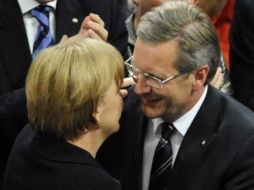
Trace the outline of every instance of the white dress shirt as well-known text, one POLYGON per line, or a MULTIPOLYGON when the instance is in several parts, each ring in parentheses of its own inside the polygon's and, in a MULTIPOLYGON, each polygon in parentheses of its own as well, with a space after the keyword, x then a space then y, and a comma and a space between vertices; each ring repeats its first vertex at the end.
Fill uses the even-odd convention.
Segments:
MULTIPOLYGON (((39 23, 36 18, 35 18, 31 15, 30 10, 40 5, 37 1, 33 0, 18 0, 19 5, 22 13, 23 15, 23 19, 25 26, 26 31, 30 49, 31 54, 33 50, 33 46, 35 39, 36 34, 39 24, 39 23)), ((50 31, 53 37, 54 40, 55 38, 55 16, 53 12, 50 12, 49 19, 50 26, 50 31)), ((57 0, 54 0, 54 1, 48 3, 46 4, 56 9, 56 6, 57 0)))
MULTIPOLYGON (((156 118, 154 119, 150 119, 148 123, 148 127, 145 136, 143 155, 142 184, 142 190, 148 190, 149 188, 150 175, 154 154, 155 150, 158 143, 161 137, 161 128, 157 127, 164 121, 160 118, 156 118)), ((207 92, 207 87, 206 85, 204 92, 199 100, 190 111, 189 111, 175 121, 174 120, 173 124, 177 130, 172 134, 170 138, 172 147, 173 159, 173 164, 174 164, 176 157, 183 139, 202 104, 206 96, 207 92)))

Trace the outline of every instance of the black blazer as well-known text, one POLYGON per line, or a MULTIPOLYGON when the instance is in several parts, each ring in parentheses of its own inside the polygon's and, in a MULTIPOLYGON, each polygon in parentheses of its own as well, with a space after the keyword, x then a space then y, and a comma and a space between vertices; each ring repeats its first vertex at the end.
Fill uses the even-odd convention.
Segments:
MULTIPOLYGON (((1 177, 3 168, 9 152, 17 134, 23 127, 27 121, 25 93, 23 88, 24 86, 26 75, 32 59, 21 12, 17 0, 1 0, 0 3, 0 82, 0 150, 0 179, 1 177)), ((126 52, 127 44, 127 33, 122 15, 119 9, 119 4, 118 0, 58 0, 55 14, 56 20, 56 41, 58 43, 64 33, 70 36, 78 33, 83 18, 92 12, 101 16, 105 23, 105 26, 109 33, 108 41, 124 54, 126 52), (72 22, 72 18, 77 18, 79 22, 75 23, 72 22)))
POLYGON ((231 26, 230 37, 230 72, 231 82, 234 93, 234 97, 241 102, 250 108, 254 111, 254 11, 253 13, 254 7, 254 0, 236 0, 233 21, 231 26))
MULTIPOLYGON (((209 86, 207 95, 199 111, 193 121, 183 140, 173 167, 172 175, 168 179, 168 184, 167 186, 169 190, 230 190, 234 189, 249 190, 254 189, 254 113, 244 106, 228 96, 223 94, 212 87, 209 86)), ((122 116, 120 130, 118 134, 113 135, 102 145, 97 158, 108 171, 122 182, 122 186, 124 190, 142 190, 142 168, 144 135, 146 128, 148 119, 142 113, 140 109, 140 99, 130 90, 126 102, 126 108, 122 116)))
POLYGON ((22 131, 18 137, 14 145, 8 161, 4 181, 4 190, 51 190, 100 190, 104 189, 113 190, 120 190, 121 188, 120 183, 109 175, 94 159, 88 152, 62 140, 56 140, 32 130, 30 126, 26 126, 22 131))

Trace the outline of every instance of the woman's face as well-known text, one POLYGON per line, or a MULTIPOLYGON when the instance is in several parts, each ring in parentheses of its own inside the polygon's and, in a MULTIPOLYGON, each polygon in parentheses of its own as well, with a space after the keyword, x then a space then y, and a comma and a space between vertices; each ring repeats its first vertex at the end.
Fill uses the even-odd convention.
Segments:
POLYGON ((99 102, 97 111, 97 116, 96 118, 99 126, 102 130, 106 136, 108 136, 113 133, 119 130, 119 119, 120 119, 123 108, 123 102, 119 87, 114 81, 112 81, 106 90, 104 95, 99 102))

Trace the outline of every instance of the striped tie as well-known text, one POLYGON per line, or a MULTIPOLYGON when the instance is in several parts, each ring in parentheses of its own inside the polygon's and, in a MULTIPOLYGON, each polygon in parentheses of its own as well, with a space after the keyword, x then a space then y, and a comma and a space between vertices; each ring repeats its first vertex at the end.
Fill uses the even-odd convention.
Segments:
POLYGON ((163 123, 159 126, 162 128, 161 134, 161 138, 158 143, 157 147, 156 147, 152 165, 151 173, 150 178, 149 190, 162 190, 166 189, 166 184, 167 178, 172 168, 172 149, 170 139, 170 137, 175 130, 175 129, 172 124, 167 123, 163 123))
POLYGON ((47 5, 41 5, 31 10, 31 14, 36 18, 39 23, 38 29, 36 35, 33 48, 33 52, 32 54, 33 58, 43 49, 44 49, 50 46, 51 45, 53 45, 54 41, 49 29, 49 12, 54 10, 53 9, 53 8, 47 5))

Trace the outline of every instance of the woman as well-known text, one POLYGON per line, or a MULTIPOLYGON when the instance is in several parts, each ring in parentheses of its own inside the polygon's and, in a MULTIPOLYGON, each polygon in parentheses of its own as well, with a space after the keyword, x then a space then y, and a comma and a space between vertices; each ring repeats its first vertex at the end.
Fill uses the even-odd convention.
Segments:
POLYGON ((41 52, 35 59, 30 67, 26 82, 27 107, 28 111, 29 125, 25 127, 17 139, 10 155, 4 181, 4 189, 9 190, 18 189, 35 190, 33 189, 54 190, 58 189, 75 190, 104 189, 119 190, 120 186, 119 182, 113 178, 94 160, 97 151, 105 139, 110 135, 119 130, 119 120, 123 106, 120 88, 124 74, 123 61, 118 51, 110 45, 104 42, 91 39, 80 39, 74 38, 41 52))

